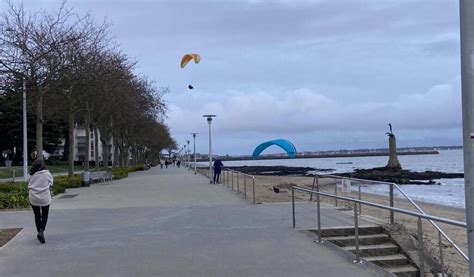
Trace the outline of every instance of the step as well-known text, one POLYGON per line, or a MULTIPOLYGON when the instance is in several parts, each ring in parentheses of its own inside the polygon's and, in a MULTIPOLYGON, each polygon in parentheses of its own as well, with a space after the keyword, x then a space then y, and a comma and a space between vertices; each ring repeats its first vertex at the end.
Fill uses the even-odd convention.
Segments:
MULTIPOLYGON (((324 237, 343 236, 354 235, 354 226, 339 226, 341 227, 337 227, 325 228, 321 229, 321 236, 324 237)), ((363 226, 359 226, 359 235, 366 235, 378 233, 383 233, 383 231, 381 227, 376 225, 361 225, 363 226)), ((317 229, 310 229, 309 231, 316 233, 317 233, 317 229)))
POLYGON ((405 265, 403 266, 399 266, 384 268, 385 270, 398 276, 419 276, 419 269, 412 265, 405 265))
POLYGON ((396 266, 409 265, 410 263, 408 257, 402 254, 396 254, 392 255, 378 256, 367 257, 363 258, 365 261, 374 263, 375 264, 382 267, 392 267, 396 266))
MULTIPOLYGON (((359 248, 360 254, 362 257, 373 256, 381 256, 398 254, 398 246, 393 243, 390 242, 386 243, 371 245, 360 245, 359 248)), ((343 249, 355 253, 355 246, 347 246, 345 247, 340 247, 343 249)))
MULTIPOLYGON (((389 242, 390 239, 388 235, 382 233, 380 234, 359 235, 359 245, 364 245, 379 244, 389 242)), ((324 240, 330 241, 331 242, 338 246, 344 247, 345 246, 353 246, 355 243, 355 237, 354 235, 350 235, 348 236, 338 236, 324 237, 324 240)))

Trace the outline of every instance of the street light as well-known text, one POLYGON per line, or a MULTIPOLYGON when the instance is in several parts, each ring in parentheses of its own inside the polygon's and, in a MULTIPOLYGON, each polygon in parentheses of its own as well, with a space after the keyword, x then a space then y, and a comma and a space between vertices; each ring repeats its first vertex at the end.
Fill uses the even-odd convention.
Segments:
POLYGON ((196 135, 199 133, 191 133, 193 136, 193 151, 194 155, 193 153, 194 159, 194 174, 196 174, 196 147, 195 143, 196 135))
POLYGON ((187 140, 187 145, 188 157, 187 155, 188 163, 188 170, 189 170, 191 169, 190 164, 190 150, 189 146, 190 140, 187 140))
POLYGON ((184 151, 184 165, 186 168, 187 153, 186 149, 186 145, 185 143, 183 147, 184 151))
POLYGON ((23 93, 22 97, 23 103, 23 174, 25 182, 27 182, 28 174, 28 162, 27 135, 27 115, 26 94, 26 83, 24 79, 23 84, 23 93))
POLYGON ((462 96, 463 141, 464 171, 465 193, 465 199, 467 231, 469 266, 470 276, 474 276, 474 183, 474 172, 472 168, 474 161, 474 153, 473 149, 474 135, 474 115, 473 111, 474 103, 474 80, 473 76, 474 70, 474 30, 472 27, 474 23, 474 2, 466 0, 460 0, 460 35, 461 57, 461 74, 462 96))
MULTIPOLYGON (((26 91, 26 79, 24 76, 23 81, 22 103, 23 113, 23 175, 25 182, 27 182, 28 174, 28 159, 27 138, 27 118, 26 91)), ((10 33, 12 33, 16 31, 12 28, 9 27, 4 30, 10 33)))
POLYGON ((212 172, 212 152, 211 135, 211 126, 212 118, 217 116, 215 115, 203 115, 203 117, 207 118, 207 120, 209 127, 209 175, 210 183, 213 183, 211 174, 212 172))

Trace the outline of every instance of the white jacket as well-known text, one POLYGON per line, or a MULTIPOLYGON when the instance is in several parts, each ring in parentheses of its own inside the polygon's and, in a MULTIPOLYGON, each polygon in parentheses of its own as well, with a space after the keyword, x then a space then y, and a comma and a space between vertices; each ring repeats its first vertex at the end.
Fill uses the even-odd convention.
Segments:
POLYGON ((45 206, 50 205, 51 201, 51 194, 49 189, 53 184, 53 178, 48 170, 42 170, 33 174, 30 178, 28 184, 29 194, 29 198, 30 204, 37 206, 45 206))

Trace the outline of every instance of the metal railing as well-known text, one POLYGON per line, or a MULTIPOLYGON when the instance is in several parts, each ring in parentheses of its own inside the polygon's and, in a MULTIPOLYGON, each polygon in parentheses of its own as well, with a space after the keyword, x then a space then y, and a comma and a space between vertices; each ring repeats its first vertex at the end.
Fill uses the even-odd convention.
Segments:
MULTIPOLYGON (((230 169, 224 168, 221 173, 220 178, 223 184, 234 191, 235 189, 238 194, 243 194, 244 198, 248 200, 248 183, 247 181, 251 182, 252 204, 256 204, 255 180, 255 176, 230 169), (243 181, 243 190, 241 190, 241 184, 243 181)), ((197 172, 209 178, 209 167, 198 167, 197 172), (201 172, 204 168, 206 172, 201 172)))
MULTIPOLYGON (((296 226, 295 201, 295 190, 316 194, 317 197, 316 201, 317 205, 317 230, 318 242, 322 242, 321 234, 321 225, 320 196, 323 196, 354 203, 354 214, 355 254, 356 258, 354 262, 359 263, 363 262, 360 256, 359 241, 358 215, 359 217, 358 207, 364 205, 381 209, 387 210, 394 213, 399 213, 418 218, 417 225, 417 233, 419 262, 420 276, 425 276, 425 271, 424 264, 425 260, 424 255, 422 219, 446 224, 463 228, 467 228, 467 224, 464 222, 458 221, 440 217, 429 215, 425 213, 411 211, 361 200, 348 197, 331 194, 319 191, 319 186, 317 186, 317 190, 311 190, 296 186, 292 186, 292 212, 293 228, 297 227, 296 226)), ((445 275, 443 260, 441 258, 441 268, 443 276, 445 275)), ((443 257, 443 247, 439 244, 440 257, 443 257)))
POLYGON ((252 200, 253 204, 256 204, 255 187, 255 176, 247 174, 237 171, 229 169, 225 169, 222 173, 223 179, 222 177, 223 182, 226 186, 232 188, 230 189, 234 190, 234 186, 238 194, 242 193, 243 194, 245 199, 247 199, 248 198, 247 193, 247 179, 251 179, 252 189, 252 200), (240 179, 243 179, 243 191, 241 192, 240 186, 241 182, 240 179), (234 185, 234 179, 235 181, 235 186, 234 185))
MULTIPOLYGON (((402 190, 398 184, 390 182, 376 181, 355 178, 351 178, 343 177, 335 175, 331 175, 315 174, 313 181, 312 189, 314 191, 315 185, 319 185, 319 178, 330 178, 344 180, 349 180, 357 182, 358 188, 358 197, 361 201, 361 184, 374 183, 378 185, 389 185, 389 199, 390 207, 394 207, 394 188, 417 210, 422 214, 426 214, 422 208, 418 205, 402 190)), ((428 220, 433 227, 438 231, 439 235, 439 244, 441 244, 441 236, 445 238, 463 258, 467 261, 469 261, 468 255, 447 235, 445 231, 440 228, 438 224, 432 220, 428 220)), ((390 210, 390 224, 394 224, 394 211, 390 210)), ((359 206, 359 213, 363 212, 361 206, 359 206)), ((335 195, 337 195, 337 183, 335 189, 335 195)), ((310 200, 312 200, 312 192, 310 195, 310 200)), ((336 204, 337 207, 337 198, 335 198, 336 204)))

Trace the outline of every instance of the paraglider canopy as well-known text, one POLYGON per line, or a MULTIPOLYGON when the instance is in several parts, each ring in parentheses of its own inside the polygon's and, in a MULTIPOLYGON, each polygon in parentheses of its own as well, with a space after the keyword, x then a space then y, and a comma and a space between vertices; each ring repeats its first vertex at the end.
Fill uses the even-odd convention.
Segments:
POLYGON ((197 64, 200 62, 201 58, 199 54, 185 54, 182 58, 181 60, 180 67, 183 68, 192 60, 197 64))
POLYGON ((294 145, 289 141, 284 139, 277 139, 269 141, 268 141, 261 144, 257 146, 253 152, 253 159, 257 159, 262 152, 267 148, 273 145, 276 145, 286 151, 290 158, 296 158, 296 149, 294 145))

